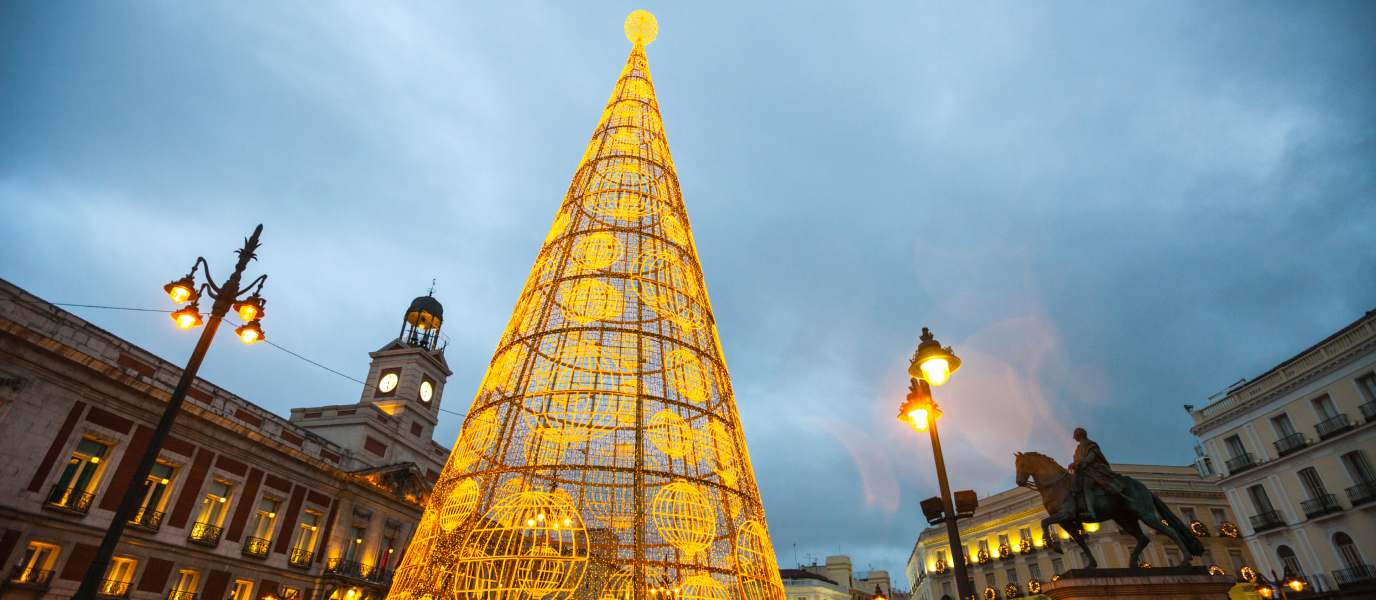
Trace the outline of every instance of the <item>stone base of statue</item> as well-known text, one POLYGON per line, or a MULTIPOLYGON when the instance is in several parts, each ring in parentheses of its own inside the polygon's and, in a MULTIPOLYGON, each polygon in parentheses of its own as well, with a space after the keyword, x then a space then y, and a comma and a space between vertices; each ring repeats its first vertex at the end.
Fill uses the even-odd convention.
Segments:
POLYGON ((1229 591, 1237 582, 1235 578, 1226 574, 1210 575, 1206 566, 1188 567, 1139 568, 1133 569, 1073 569, 1061 575, 1057 580, 1043 584, 1041 593, 1055 600, 1073 600, 1093 598, 1112 598, 1142 600, 1227 600, 1229 591))

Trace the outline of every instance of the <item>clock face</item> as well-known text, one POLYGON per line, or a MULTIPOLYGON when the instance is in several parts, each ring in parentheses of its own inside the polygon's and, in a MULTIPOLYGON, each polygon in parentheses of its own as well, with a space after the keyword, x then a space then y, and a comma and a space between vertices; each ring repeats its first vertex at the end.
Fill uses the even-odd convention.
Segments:
POLYGON ((398 375, 394 373, 391 373, 384 376, 379 382, 379 389, 384 393, 389 393, 395 389, 399 380, 398 375))
POLYGON ((433 388, 430 382, 426 381, 422 383, 420 390, 420 397, 422 401, 429 402, 433 395, 433 388))

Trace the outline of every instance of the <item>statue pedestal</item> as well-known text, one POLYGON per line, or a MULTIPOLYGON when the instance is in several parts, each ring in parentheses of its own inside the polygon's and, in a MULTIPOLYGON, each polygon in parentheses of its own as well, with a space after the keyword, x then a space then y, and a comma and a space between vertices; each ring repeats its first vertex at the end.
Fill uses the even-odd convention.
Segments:
POLYGON ((1142 600, 1227 600, 1229 591, 1237 582, 1234 577, 1227 575, 1210 575, 1206 566, 1129 569, 1074 569, 1062 574, 1058 580, 1043 584, 1041 593, 1055 600, 1073 600, 1093 598, 1111 598, 1142 600))

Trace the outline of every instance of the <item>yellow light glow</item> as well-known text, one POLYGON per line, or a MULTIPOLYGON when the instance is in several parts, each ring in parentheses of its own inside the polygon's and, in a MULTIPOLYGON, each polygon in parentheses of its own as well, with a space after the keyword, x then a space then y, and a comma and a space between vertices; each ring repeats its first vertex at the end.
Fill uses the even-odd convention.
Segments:
POLYGON ((162 478, 160 483, 165 485, 170 483, 170 480, 166 478, 162 478))
POLYGON ((639 45, 647 45, 655 40, 657 33, 657 22, 652 14, 644 10, 637 10, 629 14, 624 25, 626 37, 633 43, 639 45))
POLYGON ((191 294, 191 290, 183 286, 178 285, 171 288, 168 293, 173 302, 178 303, 182 303, 187 301, 191 294))
POLYGON ((1291 581, 1289 585, 1291 589, 1297 592, 1302 591, 1304 587, 1304 582, 1297 579, 1291 581))
POLYGON ((1272 598, 1272 591, 1269 587, 1263 586, 1256 591, 1264 598, 1272 598))
POLYGON ((388 552, 389 554, 393 553, 394 549, 390 548, 389 547, 388 552))
POLYGON ((238 310, 238 315, 244 322, 251 321, 256 318, 258 311, 256 307, 250 304, 244 303, 246 304, 241 304, 238 310))
POLYGON ((357 544, 361 544, 362 540, 363 539, 359 538, 355 540, 356 545, 357 544))
POLYGON ((258 341, 258 335, 256 331, 250 330, 244 330, 240 335, 242 341, 246 344, 251 344, 258 341))
POLYGON ((1099 524, 1095 523, 1090 523, 1085 525, 1085 530, 1088 532, 1096 532, 1099 528, 1099 524))
POLYGON ((224 503, 228 500, 227 499, 223 497, 219 497, 217 502, 224 503))
POLYGON ((89 462, 92 464, 97 464, 100 462, 100 458, 94 456, 90 458, 89 462))
POLYGON ((933 358, 922 363, 921 368, 926 380, 932 385, 939 386, 945 383, 949 377, 949 364, 947 360, 942 358, 933 358))
POLYGON ((196 324, 193 316, 186 314, 177 315, 177 325, 182 329, 189 329, 196 324))
POLYGON ((923 432, 927 431, 929 427, 928 416, 928 410, 924 408, 921 408, 910 411, 908 414, 910 424, 915 431, 923 432))
POLYGON ((271 518, 275 518, 276 517, 276 513, 274 512, 270 512, 268 516, 271 518))

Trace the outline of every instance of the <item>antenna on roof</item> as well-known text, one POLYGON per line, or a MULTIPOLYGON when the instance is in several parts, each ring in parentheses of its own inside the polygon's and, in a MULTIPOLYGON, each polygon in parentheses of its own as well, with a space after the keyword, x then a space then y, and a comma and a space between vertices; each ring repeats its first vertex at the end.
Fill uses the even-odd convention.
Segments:
POLYGON ((435 284, 436 280, 432 278, 432 284, 429 289, 429 296, 433 296, 435 289, 435 284))

